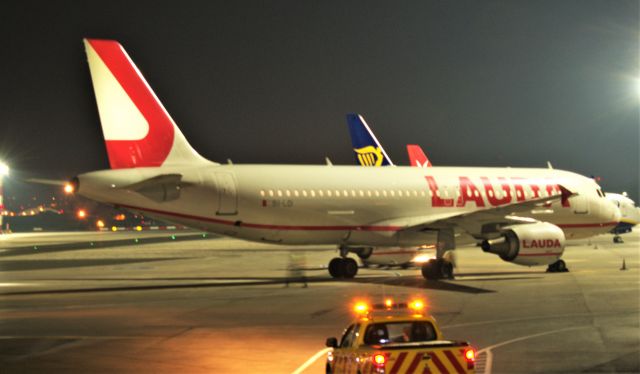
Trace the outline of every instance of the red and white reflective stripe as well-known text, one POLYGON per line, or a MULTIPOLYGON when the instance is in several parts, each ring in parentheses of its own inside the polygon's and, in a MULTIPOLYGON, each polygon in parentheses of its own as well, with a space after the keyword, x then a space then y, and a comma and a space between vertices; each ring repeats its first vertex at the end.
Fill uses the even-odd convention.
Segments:
POLYGON ((460 365, 460 363, 451 350, 447 350, 443 352, 449 360, 450 361, 457 372, 458 373, 463 374, 465 373, 465 369, 460 365))
POLYGON ((449 372, 442 362, 438 357, 435 352, 428 352, 429 356, 430 356, 431 360, 438 369, 440 373, 445 374, 449 374, 449 372))
POLYGON ((405 359, 407 355, 407 352, 403 352, 398 355, 398 356, 389 373, 391 374, 395 374, 399 372, 401 366, 405 359))

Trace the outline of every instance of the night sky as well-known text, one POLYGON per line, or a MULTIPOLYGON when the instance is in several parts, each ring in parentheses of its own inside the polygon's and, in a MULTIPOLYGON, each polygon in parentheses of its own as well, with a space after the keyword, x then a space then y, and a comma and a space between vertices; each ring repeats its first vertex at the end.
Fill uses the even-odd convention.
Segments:
POLYGON ((326 155, 336 164, 354 163, 344 114, 352 111, 363 114, 396 164, 407 164, 406 143, 420 144, 435 165, 545 167, 548 159, 557 168, 602 177, 601 185, 610 192, 627 191, 638 202, 640 122, 640 0, 631 1, 299 1, 232 1, 172 2, 167 6, 158 1, 11 1, 0 4, 0 127, 0 154, 18 174, 63 178, 108 166, 82 40, 83 36, 120 40, 194 148, 211 160, 225 162, 228 157, 236 163, 323 163, 326 155))

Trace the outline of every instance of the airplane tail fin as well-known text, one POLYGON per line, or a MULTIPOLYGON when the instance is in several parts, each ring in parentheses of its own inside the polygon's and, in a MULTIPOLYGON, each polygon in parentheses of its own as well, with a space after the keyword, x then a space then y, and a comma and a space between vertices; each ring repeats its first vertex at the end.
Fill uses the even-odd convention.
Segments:
POLYGON ((411 166, 420 167, 429 167, 433 166, 419 145, 407 145, 407 150, 409 158, 410 164, 411 166))
POLYGON ((143 167, 155 167, 171 165, 181 165, 199 163, 210 163, 196 152, 189 144, 173 120, 124 49, 116 40, 84 39, 84 43, 110 165, 112 169, 143 167))
POLYGON ((393 163, 371 130, 362 116, 358 114, 352 113, 347 115, 347 121, 356 158, 357 163, 363 166, 393 166, 393 163))

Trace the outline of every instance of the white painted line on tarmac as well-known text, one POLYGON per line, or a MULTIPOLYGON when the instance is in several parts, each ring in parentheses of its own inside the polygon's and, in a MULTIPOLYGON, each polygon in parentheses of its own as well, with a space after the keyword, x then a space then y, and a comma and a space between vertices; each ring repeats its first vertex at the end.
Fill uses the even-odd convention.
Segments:
POLYGON ((458 328, 462 327, 477 326, 501 323, 512 323, 528 321, 554 319, 567 318, 586 317, 607 316, 620 315, 637 314, 640 310, 640 309, 633 309, 628 311, 620 312, 588 313, 576 313, 547 316, 535 316, 523 318, 517 318, 493 320, 489 320, 465 323, 446 325, 440 326, 441 329, 458 328))
POLYGON ((291 373, 293 374, 300 374, 310 366, 317 360, 331 350, 333 348, 326 348, 321 350, 316 353, 303 364, 298 368, 296 370, 291 373))
POLYGON ((492 374, 492 367, 493 355, 492 350, 503 346, 526 340, 536 338, 542 336, 563 332, 587 328, 591 328, 593 326, 579 326, 577 327, 573 327, 562 329, 548 331, 535 334, 528 335, 516 338, 505 341, 486 347, 478 351, 477 354, 479 356, 484 354, 486 357, 483 374, 492 374))

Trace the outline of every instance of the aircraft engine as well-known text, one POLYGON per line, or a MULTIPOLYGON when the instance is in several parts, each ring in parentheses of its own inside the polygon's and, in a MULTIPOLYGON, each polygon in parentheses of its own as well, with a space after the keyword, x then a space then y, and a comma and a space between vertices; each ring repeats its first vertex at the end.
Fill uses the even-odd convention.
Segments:
POLYGON ((502 260, 525 266, 547 265, 555 262, 562 256, 565 245, 565 237, 563 231, 557 226, 550 223, 542 222, 533 223, 509 226, 503 228, 501 236, 494 239, 484 240, 481 245, 483 251, 499 255, 502 260))

